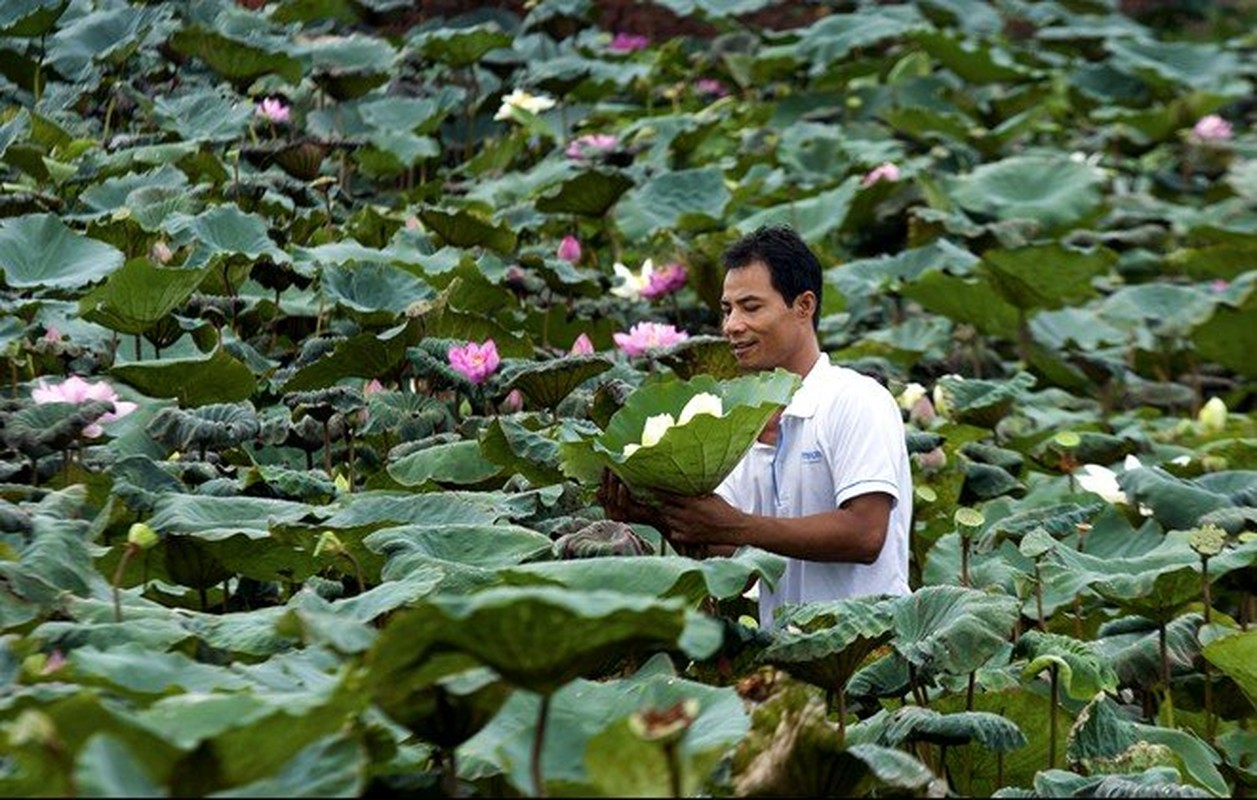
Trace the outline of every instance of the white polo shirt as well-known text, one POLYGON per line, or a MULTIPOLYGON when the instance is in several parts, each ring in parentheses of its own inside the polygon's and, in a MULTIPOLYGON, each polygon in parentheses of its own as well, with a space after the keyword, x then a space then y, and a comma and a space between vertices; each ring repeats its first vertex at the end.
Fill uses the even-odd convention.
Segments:
POLYGON ((894 499, 884 546, 875 563, 818 562, 787 558, 786 570, 774 591, 761 585, 759 600, 760 625, 769 627, 775 609, 783 604, 834 600, 854 596, 909 593, 908 562, 912 507, 911 474, 901 413, 892 395, 875 380, 850 369, 833 365, 823 353, 782 413, 776 447, 757 442, 715 492, 744 512, 773 517, 800 517, 834 510, 850 498, 873 492, 887 493, 894 499))

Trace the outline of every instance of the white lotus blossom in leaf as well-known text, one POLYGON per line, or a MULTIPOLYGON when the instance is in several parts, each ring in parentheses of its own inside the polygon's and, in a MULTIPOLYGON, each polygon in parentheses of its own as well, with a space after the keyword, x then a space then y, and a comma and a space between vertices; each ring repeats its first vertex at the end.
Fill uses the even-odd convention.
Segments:
POLYGON ((1198 414, 1197 419, 1203 429, 1208 432, 1219 432, 1225 429, 1228 415, 1228 410, 1224 401, 1217 397, 1213 397, 1203 405, 1198 414))
POLYGON ((723 417, 723 408, 721 400, 718 396, 704 391, 693 396, 682 409, 677 420, 677 425, 684 425, 696 416, 702 414, 706 414, 716 417, 723 417))
POLYGON ((912 382, 907 385, 897 399, 901 409, 906 410, 911 410, 918 400, 926 396, 927 390, 921 383, 912 382))
POLYGON ((642 447, 650 447, 656 445, 668 430, 676 425, 676 419, 669 413, 665 413, 654 415, 647 418, 644 424, 641 441, 642 447))
POLYGON ((512 119, 512 108, 518 108, 533 114, 538 114, 543 111, 553 108, 556 104, 555 100, 543 95, 533 95, 518 88, 513 90, 502 98, 502 104, 493 119, 500 121, 512 119))
POLYGON ((1120 487, 1117 480, 1117 474, 1104 466, 1095 464, 1085 464, 1073 474, 1080 489, 1096 494, 1109 503, 1127 504, 1128 500, 1124 492, 1120 487))
POLYGON ((622 281, 610 290, 613 295, 626 299, 635 300, 641 297, 643 291, 650 285, 654 267, 652 259, 646 259, 639 272, 635 272, 620 262, 613 263, 613 272, 622 281))

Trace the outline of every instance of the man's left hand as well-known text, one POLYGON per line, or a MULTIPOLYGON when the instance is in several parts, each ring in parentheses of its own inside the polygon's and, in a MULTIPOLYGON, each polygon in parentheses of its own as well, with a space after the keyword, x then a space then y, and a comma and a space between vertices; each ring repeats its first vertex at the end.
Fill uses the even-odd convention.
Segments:
POLYGON ((674 543, 687 546, 714 545, 737 546, 736 533, 745 516, 742 512, 717 495, 711 494, 692 497, 659 493, 662 503, 659 511, 669 527, 669 537, 674 543))

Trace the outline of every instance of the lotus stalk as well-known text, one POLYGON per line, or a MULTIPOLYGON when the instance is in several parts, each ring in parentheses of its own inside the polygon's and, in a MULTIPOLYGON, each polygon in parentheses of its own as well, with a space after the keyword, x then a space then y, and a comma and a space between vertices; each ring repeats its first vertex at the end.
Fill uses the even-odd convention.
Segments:
MULTIPOLYGON (((1189 536, 1189 544, 1201 559, 1201 585, 1204 625, 1211 625, 1211 588, 1208 573, 1208 562, 1211 557, 1221 552, 1226 542, 1226 533, 1220 528, 1213 525, 1205 525, 1193 530, 1189 536)), ((1216 720, 1213 710, 1212 683, 1211 665, 1208 659, 1203 659, 1206 740, 1213 742, 1216 730, 1216 720)))
POLYGON ((536 797, 544 798, 548 796, 542 773, 541 762, 541 757, 551 698, 550 693, 545 693, 541 697, 530 760, 530 772, 536 797))
POLYGON ((135 555, 151 548, 159 542, 159 535, 146 524, 138 522, 131 525, 128 534, 126 547, 113 576, 112 587, 115 616, 115 620, 118 624, 123 621, 121 602, 121 582, 125 574, 126 567, 135 555))

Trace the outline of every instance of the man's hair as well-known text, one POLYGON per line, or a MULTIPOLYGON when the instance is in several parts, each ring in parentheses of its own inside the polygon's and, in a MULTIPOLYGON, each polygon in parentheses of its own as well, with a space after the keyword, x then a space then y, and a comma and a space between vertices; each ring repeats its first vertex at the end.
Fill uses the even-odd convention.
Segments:
POLYGON ((798 234, 789 226, 763 226, 744 236, 727 248, 723 255, 723 264, 726 271, 744 268, 755 262, 763 262, 768 268, 772 287, 781 295, 788 306, 792 305, 796 297, 806 291, 812 291, 817 299, 812 318, 813 330, 819 329, 820 310, 822 295, 822 270, 819 260, 798 234))

